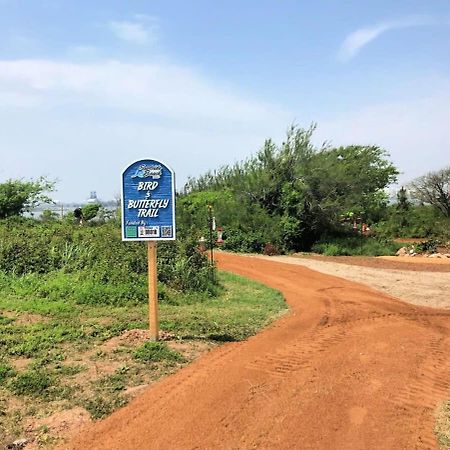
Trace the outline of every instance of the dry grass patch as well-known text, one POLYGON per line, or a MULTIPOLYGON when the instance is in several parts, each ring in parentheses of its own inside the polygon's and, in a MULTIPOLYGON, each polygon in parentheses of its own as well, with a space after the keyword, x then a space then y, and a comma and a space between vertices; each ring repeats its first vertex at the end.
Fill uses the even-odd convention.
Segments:
POLYGON ((438 409, 436 415, 436 424, 435 431, 440 447, 445 450, 450 450, 450 401, 443 403, 438 409))

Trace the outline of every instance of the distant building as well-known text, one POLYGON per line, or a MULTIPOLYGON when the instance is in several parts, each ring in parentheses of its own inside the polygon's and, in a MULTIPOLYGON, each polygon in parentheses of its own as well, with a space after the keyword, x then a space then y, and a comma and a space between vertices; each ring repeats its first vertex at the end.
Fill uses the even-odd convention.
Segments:
POLYGON ((87 201, 88 204, 93 204, 100 203, 100 202, 97 196, 96 191, 92 191, 91 190, 89 199, 87 201))

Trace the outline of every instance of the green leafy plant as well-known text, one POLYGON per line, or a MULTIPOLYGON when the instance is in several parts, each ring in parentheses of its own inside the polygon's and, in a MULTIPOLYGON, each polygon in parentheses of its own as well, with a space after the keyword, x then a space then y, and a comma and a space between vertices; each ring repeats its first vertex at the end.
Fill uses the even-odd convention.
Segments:
POLYGON ((166 343, 162 342, 152 342, 148 341, 135 351, 134 355, 135 359, 139 360, 143 362, 159 362, 163 361, 172 363, 173 362, 180 362, 185 361, 181 354, 169 348, 166 343))
POLYGON ((54 379, 45 371, 41 370, 31 370, 26 372, 21 373, 11 380, 9 387, 13 393, 18 395, 43 396, 54 383, 54 379))
POLYGON ((16 371, 13 369, 11 365, 6 362, 4 362, 0 361, 0 386, 5 383, 7 379, 16 375, 16 371))

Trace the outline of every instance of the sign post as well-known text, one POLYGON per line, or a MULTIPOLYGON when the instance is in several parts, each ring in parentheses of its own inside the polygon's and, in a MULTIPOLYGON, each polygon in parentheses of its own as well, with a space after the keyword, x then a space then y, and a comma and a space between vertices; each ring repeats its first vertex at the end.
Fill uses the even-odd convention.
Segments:
POLYGON ((158 340, 159 334, 158 304, 157 277, 157 246, 156 242, 149 241, 147 244, 148 264, 148 290, 149 294, 148 298, 149 302, 149 320, 150 340, 158 340))
POLYGON ((151 159, 145 159, 134 162, 123 171, 122 176, 122 241, 147 241, 148 269, 149 321, 150 339, 157 341, 159 336, 157 276, 157 241, 175 240, 175 185, 174 172, 166 165, 159 161, 151 159))

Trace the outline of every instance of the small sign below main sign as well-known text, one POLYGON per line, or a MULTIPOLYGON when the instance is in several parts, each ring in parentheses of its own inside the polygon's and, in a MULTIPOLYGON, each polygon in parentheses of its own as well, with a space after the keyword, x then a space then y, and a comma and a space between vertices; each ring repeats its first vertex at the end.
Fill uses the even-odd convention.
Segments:
POLYGON ((126 241, 175 240, 175 180, 174 172, 169 167, 157 160, 138 160, 126 168, 122 174, 122 240, 126 241))

